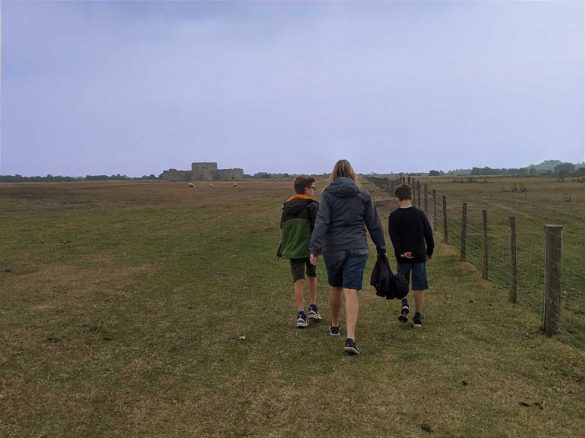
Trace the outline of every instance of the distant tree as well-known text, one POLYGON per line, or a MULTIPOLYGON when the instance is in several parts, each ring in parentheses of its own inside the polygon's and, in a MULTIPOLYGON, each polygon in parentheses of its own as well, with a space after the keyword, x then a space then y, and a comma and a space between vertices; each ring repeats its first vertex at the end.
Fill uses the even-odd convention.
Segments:
POLYGON ((255 174, 254 173, 254 178, 263 179, 268 179, 272 177, 273 176, 269 173, 265 172, 259 172, 255 174))
POLYGON ((579 175, 585 174, 585 167, 581 167, 577 168, 575 172, 577 174, 581 174, 579 175))
POLYGON ((559 175, 564 175, 571 174, 575 172, 575 165, 571 163, 563 163, 556 165, 554 168, 554 174, 559 175))
POLYGON ((473 175, 494 175, 498 174, 498 170, 497 169, 493 169, 489 167, 485 167, 481 168, 473 167, 471 170, 470 174, 473 175))
POLYGON ((440 172, 436 170, 431 170, 428 175, 431 176, 440 176, 440 172))

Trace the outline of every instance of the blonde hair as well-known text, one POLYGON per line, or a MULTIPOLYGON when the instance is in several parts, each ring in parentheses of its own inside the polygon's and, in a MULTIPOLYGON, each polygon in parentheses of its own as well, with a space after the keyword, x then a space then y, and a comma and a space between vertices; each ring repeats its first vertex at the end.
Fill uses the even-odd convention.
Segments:
POLYGON ((351 178, 354 182, 359 187, 357 174, 354 171, 350 163, 346 159, 342 159, 337 161, 334 166, 330 176, 330 184, 338 178, 341 177, 347 177, 351 178))

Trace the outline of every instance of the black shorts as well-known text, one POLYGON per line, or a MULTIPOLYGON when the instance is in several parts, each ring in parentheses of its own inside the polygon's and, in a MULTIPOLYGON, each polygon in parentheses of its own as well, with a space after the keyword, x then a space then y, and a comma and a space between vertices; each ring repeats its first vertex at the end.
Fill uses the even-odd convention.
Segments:
POLYGON ((306 275, 310 277, 316 277, 316 266, 311 264, 308 257, 301 259, 290 259, 290 264, 292 273, 293 281, 294 282, 305 278, 305 267, 306 269, 306 275))

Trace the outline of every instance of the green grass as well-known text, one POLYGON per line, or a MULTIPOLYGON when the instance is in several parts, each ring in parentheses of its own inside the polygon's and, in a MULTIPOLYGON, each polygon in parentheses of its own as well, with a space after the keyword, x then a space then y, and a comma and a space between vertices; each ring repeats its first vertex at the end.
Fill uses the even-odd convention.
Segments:
MULTIPOLYGON (((416 331, 397 322, 398 303, 380 300, 369 286, 362 292, 358 338, 363 354, 352 358, 342 355, 343 340, 327 336, 326 284, 322 260, 319 269, 320 305, 326 321, 303 330, 294 329, 295 309, 288 262, 275 260, 281 202, 290 194, 289 182, 242 182, 236 190, 228 184, 188 191, 186 185, 157 183, 29 184, 0 186, 0 396, 0 436, 294 436, 312 434, 330 436, 418 436, 427 434, 421 425, 429 425, 434 436, 573 436, 585 427, 582 405, 585 377, 582 352, 539 333, 537 316, 520 306, 508 305, 506 291, 480 279, 478 272, 467 264, 458 263, 455 249, 441 245, 429 266, 430 285, 424 329, 416 331)), ((369 186, 377 201, 385 195, 369 186)))

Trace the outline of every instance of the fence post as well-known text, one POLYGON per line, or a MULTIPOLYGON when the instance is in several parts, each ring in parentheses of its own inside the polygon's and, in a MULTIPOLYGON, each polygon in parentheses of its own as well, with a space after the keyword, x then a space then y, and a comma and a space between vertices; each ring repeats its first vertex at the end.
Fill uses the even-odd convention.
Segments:
POLYGON ((424 196, 424 211, 428 216, 428 188, 426 182, 424 185, 424 192, 423 190, 424 196))
POLYGON ((482 278, 486 280, 490 279, 489 278, 488 261, 488 227, 487 210, 482 210, 482 214, 483 236, 483 261, 482 278))
POLYGON ((433 204, 433 225, 434 231, 437 231, 438 226, 437 221, 437 207, 436 190, 434 189, 432 190, 433 204))
POLYGON ((442 196, 443 214, 443 242, 446 244, 450 243, 449 242, 448 235, 448 224, 447 207, 447 203, 446 196, 442 196))
POLYGON ((559 225, 545 225, 545 262, 544 285, 544 306, 542 318, 542 325, 545 333, 550 336, 558 332, 560 323, 561 299, 561 266, 562 244, 562 231, 563 227, 559 225))
POLYGON ((416 195, 416 183, 413 176, 411 183, 412 184, 408 184, 411 186, 412 197, 412 201, 413 205, 416 205, 418 202, 418 198, 416 195))
POLYGON ((421 184, 419 180, 418 179, 416 183, 417 185, 417 198, 418 206, 421 207, 422 207, 421 196, 421 184))
POLYGON ((462 208, 462 217, 461 240, 461 250, 460 257, 461 261, 466 261, 466 254, 467 232, 467 203, 463 201, 462 208))
POLYGON ((509 241, 510 249, 510 282, 509 299, 511 303, 517 303, 517 255, 516 232, 516 224, 515 217, 511 216, 509 217, 510 231, 510 243, 509 241))

